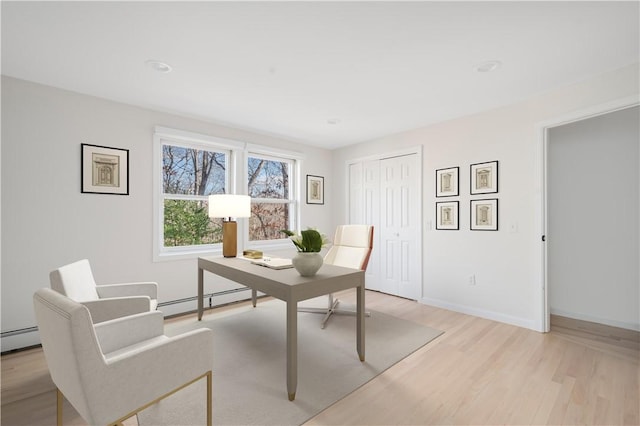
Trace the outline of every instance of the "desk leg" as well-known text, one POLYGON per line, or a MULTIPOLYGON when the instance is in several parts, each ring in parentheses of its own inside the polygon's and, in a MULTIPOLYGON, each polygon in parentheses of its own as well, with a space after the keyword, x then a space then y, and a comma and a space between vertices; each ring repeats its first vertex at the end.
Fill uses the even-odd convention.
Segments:
POLYGON ((365 360, 365 294, 365 287, 363 282, 361 285, 357 287, 357 350, 360 360, 363 361, 365 360))
POLYGON ((203 276, 204 272, 202 268, 198 268, 198 292, 197 311, 197 315, 198 321, 201 321, 203 314, 203 276))
POLYGON ((253 289, 252 290, 252 304, 254 308, 256 307, 257 303, 257 290, 253 289))
POLYGON ((287 301, 287 337, 286 341, 287 349, 287 357, 286 361, 287 367, 287 387, 288 397, 291 402, 295 399, 297 384, 297 302, 287 301))

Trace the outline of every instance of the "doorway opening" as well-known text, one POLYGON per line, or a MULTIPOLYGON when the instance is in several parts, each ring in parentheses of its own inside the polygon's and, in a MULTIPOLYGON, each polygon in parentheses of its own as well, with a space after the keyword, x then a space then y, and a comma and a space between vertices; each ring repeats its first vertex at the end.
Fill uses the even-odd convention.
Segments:
POLYGON ((551 317, 567 317, 573 320, 591 322, 624 329, 638 330, 638 279, 640 272, 637 262, 640 233, 638 229, 639 192, 638 165, 638 97, 633 97, 598 106, 540 126, 542 138, 542 248, 541 252, 542 276, 540 331, 551 331, 551 317), (628 129, 622 130, 621 120, 626 120, 628 129))

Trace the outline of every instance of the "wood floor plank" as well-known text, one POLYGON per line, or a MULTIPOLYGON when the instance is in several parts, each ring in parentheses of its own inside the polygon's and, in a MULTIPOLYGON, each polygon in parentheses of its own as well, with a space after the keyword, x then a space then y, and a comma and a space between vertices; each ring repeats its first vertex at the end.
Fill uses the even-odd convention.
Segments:
MULTIPOLYGON (((367 308, 445 331, 442 335, 308 421, 307 425, 350 425, 535 424, 640 425, 639 352, 626 341, 622 344, 601 337, 609 329, 598 329, 601 335, 592 340, 583 333, 556 331, 546 334, 425 305, 405 299, 367 291, 367 308)), ((47 425, 55 423, 55 392, 40 348, 2 356, 2 425, 47 425)), ((84 425, 83 420, 67 405, 64 424, 84 425)), ((355 304, 355 292, 348 291, 338 294, 343 304, 355 304)), ((171 318, 166 322, 179 322, 191 316, 171 318)), ((135 425, 135 420, 129 420, 126 424, 135 425)), ((222 308, 229 311, 235 306, 222 308)))

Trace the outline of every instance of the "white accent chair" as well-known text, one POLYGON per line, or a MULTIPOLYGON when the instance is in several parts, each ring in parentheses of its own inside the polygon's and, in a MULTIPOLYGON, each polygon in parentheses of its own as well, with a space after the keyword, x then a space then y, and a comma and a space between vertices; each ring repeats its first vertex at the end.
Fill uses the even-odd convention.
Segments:
POLYGON ((144 312, 155 311, 157 307, 157 282, 147 282, 125 283, 102 285, 96 285, 88 259, 84 259, 61 267, 50 273, 50 284, 52 289, 70 298, 87 306, 95 323, 144 312))
POLYGON ((48 288, 41 288, 33 295, 34 308, 45 357, 53 381, 57 388, 57 426, 62 425, 62 404, 64 396, 89 425, 111 425, 118 424, 166 397, 203 378, 207 380, 206 403, 208 425, 212 424, 212 399, 213 331, 203 328, 172 337, 165 336, 163 315, 159 311, 143 313, 94 324, 86 306, 48 288))
MULTIPOLYGON (((373 237, 374 227, 370 225, 340 225, 336 230, 332 246, 324 257, 324 263, 329 264, 366 271, 373 246, 373 237)), ((300 307, 298 312, 308 312, 325 314, 320 327, 324 329, 328 320, 332 314, 339 314, 356 315, 356 310, 338 309, 339 300, 334 298, 333 294, 329 294, 327 308, 300 307)), ((370 316, 370 312, 365 312, 365 316, 370 316)))

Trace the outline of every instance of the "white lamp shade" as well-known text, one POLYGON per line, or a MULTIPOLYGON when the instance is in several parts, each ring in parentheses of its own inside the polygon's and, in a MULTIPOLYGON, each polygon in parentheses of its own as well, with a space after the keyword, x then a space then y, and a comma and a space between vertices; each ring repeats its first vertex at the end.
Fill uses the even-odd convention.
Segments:
POLYGON ((208 201, 208 216, 214 218, 234 218, 251 217, 251 197, 247 195, 223 194, 217 194, 215 195, 210 195, 208 201))

